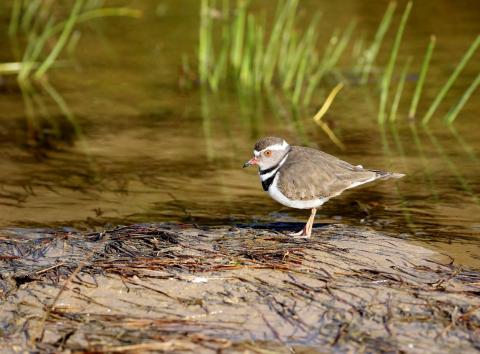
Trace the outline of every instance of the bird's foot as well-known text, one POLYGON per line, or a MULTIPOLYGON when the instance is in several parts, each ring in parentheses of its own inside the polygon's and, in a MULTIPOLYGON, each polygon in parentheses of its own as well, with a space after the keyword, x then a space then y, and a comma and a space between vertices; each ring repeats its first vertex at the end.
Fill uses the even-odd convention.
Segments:
POLYGON ((294 238, 301 239, 305 239, 310 238, 311 235, 312 234, 307 232, 307 228, 305 226, 303 229, 298 232, 294 233, 290 233, 289 236, 292 236, 294 238))

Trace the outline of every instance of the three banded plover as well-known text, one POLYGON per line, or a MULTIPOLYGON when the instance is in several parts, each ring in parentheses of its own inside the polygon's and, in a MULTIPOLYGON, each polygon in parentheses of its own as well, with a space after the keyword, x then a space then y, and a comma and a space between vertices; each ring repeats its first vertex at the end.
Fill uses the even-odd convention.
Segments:
POLYGON ((297 237, 310 238, 314 220, 317 209, 331 198, 339 195, 344 191, 372 181, 393 178, 402 178, 404 174, 386 172, 378 170, 364 169, 361 165, 355 166, 350 164, 324 152, 310 148, 298 146, 290 146, 284 139, 276 137, 264 137, 256 143, 254 149, 254 157, 245 163, 243 167, 258 165, 260 178, 263 188, 276 201, 288 207, 299 209, 311 209, 311 214, 304 228, 299 232, 291 235, 297 237))

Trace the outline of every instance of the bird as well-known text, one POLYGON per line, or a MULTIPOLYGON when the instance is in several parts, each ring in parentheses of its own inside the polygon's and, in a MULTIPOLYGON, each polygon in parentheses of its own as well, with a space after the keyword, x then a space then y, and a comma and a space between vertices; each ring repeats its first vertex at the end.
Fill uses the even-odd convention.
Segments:
POLYGON ((291 146, 285 139, 277 137, 264 137, 256 142, 253 152, 254 157, 245 163, 242 167, 258 166, 258 172, 263 189, 276 201, 285 206, 297 209, 311 209, 311 214, 303 229, 290 235, 299 238, 310 238, 317 209, 330 199, 341 194, 346 190, 374 181, 395 178, 402 178, 404 174, 364 168, 360 165, 353 165, 334 156, 316 149, 300 146, 291 146))

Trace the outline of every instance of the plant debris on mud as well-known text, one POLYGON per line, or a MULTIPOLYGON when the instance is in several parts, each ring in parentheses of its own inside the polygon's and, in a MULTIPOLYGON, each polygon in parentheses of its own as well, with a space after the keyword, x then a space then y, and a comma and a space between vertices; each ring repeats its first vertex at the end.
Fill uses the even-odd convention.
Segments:
POLYGON ((30 351, 53 352, 188 352, 323 352, 475 352, 480 349, 480 272, 460 268, 434 252, 400 239, 389 237, 368 229, 337 225, 330 225, 315 229, 312 238, 307 240, 294 239, 270 228, 232 227, 201 227, 190 225, 151 224, 122 227, 99 233, 86 233, 67 231, 33 231, 21 234, 13 230, 0 232, 0 351, 7 353, 30 351))

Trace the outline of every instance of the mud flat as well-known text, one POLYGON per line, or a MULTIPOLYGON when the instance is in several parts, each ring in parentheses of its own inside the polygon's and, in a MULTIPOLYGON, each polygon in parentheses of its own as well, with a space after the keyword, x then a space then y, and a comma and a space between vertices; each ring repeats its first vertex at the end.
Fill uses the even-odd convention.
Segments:
POLYGON ((165 352, 319 353, 338 352, 475 353, 480 349, 480 271, 458 268, 447 258, 398 238, 389 237, 369 229, 327 224, 316 229, 310 240, 296 240, 284 235, 279 224, 261 228, 241 227, 200 227, 191 225, 151 224, 121 227, 104 232, 88 234, 78 232, 34 230, 5 230, 0 233, 0 348, 1 353, 34 352, 63 352, 67 353, 98 352, 124 353, 165 352))

